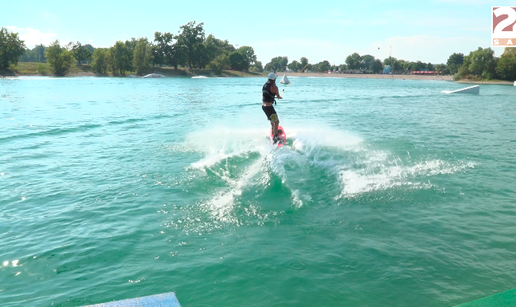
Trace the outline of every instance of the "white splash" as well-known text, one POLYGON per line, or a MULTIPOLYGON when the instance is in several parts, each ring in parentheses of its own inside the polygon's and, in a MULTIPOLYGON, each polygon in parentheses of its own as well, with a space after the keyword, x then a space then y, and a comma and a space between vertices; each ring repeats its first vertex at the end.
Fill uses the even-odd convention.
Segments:
POLYGON ((339 173, 339 177, 342 185, 342 193, 336 198, 349 197, 368 192, 383 190, 403 186, 407 187, 426 188, 433 187, 430 183, 421 181, 421 177, 426 177, 444 174, 453 174, 468 168, 474 168, 476 163, 459 161, 453 162, 449 162, 437 159, 433 160, 419 162, 413 165, 404 165, 399 158, 394 157, 383 151, 368 151, 369 159, 365 159, 361 162, 362 166, 361 168, 350 166, 346 166, 341 169, 339 173))
POLYGON ((225 176, 224 178, 227 182, 229 187, 220 191, 211 199, 200 205, 205 208, 205 210, 209 212, 214 219, 219 221, 233 223, 238 223, 237 217, 232 212, 235 206, 235 199, 242 194, 244 187, 248 185, 252 178, 256 177, 260 171, 261 168, 264 161, 263 159, 259 159, 246 169, 246 170, 238 179, 232 179, 225 176))

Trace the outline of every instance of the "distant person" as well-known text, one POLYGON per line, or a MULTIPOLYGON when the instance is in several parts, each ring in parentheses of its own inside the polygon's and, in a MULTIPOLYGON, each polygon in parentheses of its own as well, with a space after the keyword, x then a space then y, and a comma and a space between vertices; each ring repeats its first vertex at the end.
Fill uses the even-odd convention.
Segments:
POLYGON ((277 78, 276 74, 272 72, 268 74, 268 81, 264 85, 262 89, 262 109, 266 115, 271 124, 273 137, 273 143, 277 143, 279 141, 278 136, 278 132, 279 120, 276 112, 272 104, 275 103, 275 97, 282 99, 279 93, 279 89, 275 83, 276 78, 277 78))

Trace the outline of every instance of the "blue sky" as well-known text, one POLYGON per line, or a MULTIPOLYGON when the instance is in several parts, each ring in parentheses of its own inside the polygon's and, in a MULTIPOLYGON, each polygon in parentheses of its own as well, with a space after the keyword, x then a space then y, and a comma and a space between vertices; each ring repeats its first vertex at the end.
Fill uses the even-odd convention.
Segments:
MULTIPOLYGON (((326 60, 333 64, 342 64, 350 53, 370 54, 383 60, 391 54, 398 59, 436 63, 445 63, 451 53, 460 52, 466 54, 480 47, 490 47, 491 29, 491 6, 516 6, 507 0, 437 0, 423 1, 381 0, 329 1, 325 0, 305 1, 235 1, 231 0, 167 1, 100 0, 80 1, 46 0, 0 0, 0 27, 7 27, 20 35, 28 47, 41 43, 47 45, 56 39, 62 43, 79 41, 83 44, 91 44, 95 47, 110 47, 118 40, 143 37, 153 40, 155 31, 177 33, 180 26, 192 21, 203 22, 206 35, 212 34, 219 39, 226 39, 236 47, 245 45, 253 47, 258 58, 264 65, 277 56, 288 56, 289 62, 306 56, 311 64, 326 60)), ((501 55, 503 48, 494 48, 497 56, 501 55)))

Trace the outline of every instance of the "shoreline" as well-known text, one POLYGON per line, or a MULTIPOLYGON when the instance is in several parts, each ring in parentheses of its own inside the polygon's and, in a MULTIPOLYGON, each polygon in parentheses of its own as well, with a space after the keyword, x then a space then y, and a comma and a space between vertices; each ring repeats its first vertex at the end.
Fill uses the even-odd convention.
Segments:
POLYGON ((287 74, 288 77, 323 77, 346 78, 379 79, 391 79, 414 80, 434 80, 449 81, 453 81, 453 76, 433 75, 403 75, 381 74, 351 74, 329 73, 294 73, 291 72, 287 73, 277 73, 279 79, 283 74, 287 74))
MULTIPOLYGON (((513 85, 513 82, 509 81, 496 80, 490 81, 477 81, 465 79, 456 81, 454 81, 452 75, 412 75, 370 74, 351 74, 329 73, 320 73, 278 72, 277 74, 280 80, 284 73, 289 77, 319 77, 323 78, 327 77, 334 78, 348 78, 371 79, 387 79, 410 80, 424 80, 447 81, 464 84, 482 84, 486 85, 490 84, 495 85, 513 85)), ((157 73, 165 74, 167 78, 173 78, 177 77, 188 78, 197 76, 216 77, 208 72, 205 74, 199 71, 168 74, 165 71, 161 70, 157 73)), ((230 71, 226 71, 222 75, 217 77, 266 77, 266 75, 262 73, 246 73, 230 71)), ((74 72, 66 75, 65 77, 114 77, 110 76, 98 75, 90 72, 74 72)), ((2 75, 0 78, 18 77, 23 76, 46 77, 53 77, 50 75, 19 73, 12 76, 2 75)), ((121 76, 125 77, 129 78, 129 76, 121 76)))
MULTIPOLYGON (((431 76, 417 75, 404 75, 370 74, 343 74, 335 73, 331 74, 325 73, 300 73, 290 72, 286 73, 282 72, 278 72, 277 75, 280 79, 284 73, 289 77, 324 77, 341 78, 384 79, 396 79, 419 80, 434 80, 453 81, 453 76, 440 76, 435 75, 431 76)), ((184 77, 204 76, 209 77, 215 77, 210 73, 203 74, 202 72, 171 74, 167 74, 167 72, 161 70, 155 73, 164 74, 167 78, 184 77)), ((266 77, 266 74, 262 73, 245 73, 228 71, 217 77, 266 77)), ((105 75, 99 75, 89 72, 73 72, 65 75, 64 77, 115 77, 115 76, 105 75)), ((29 74, 19 73, 13 76, 1 76, 4 77, 18 77, 23 76, 46 77, 53 77, 53 75, 29 74)), ((118 77, 125 77, 129 78, 129 74, 125 76, 117 76, 118 77)))

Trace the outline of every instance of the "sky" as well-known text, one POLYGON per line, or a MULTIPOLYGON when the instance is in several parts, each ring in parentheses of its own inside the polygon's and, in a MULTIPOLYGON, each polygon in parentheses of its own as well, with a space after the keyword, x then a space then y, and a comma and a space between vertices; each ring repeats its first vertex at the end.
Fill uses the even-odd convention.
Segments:
MULTIPOLYGON (((62 44, 77 41, 97 47, 111 47, 119 40, 146 37, 152 42, 156 31, 177 34, 181 26, 193 21, 203 23, 206 37, 211 34, 220 39, 227 40, 236 47, 252 46, 258 59, 264 65, 276 56, 287 56, 290 62, 305 57, 313 64, 326 60, 333 65, 344 64, 347 56, 355 52, 361 55, 369 54, 382 60, 390 56, 409 61, 420 61, 434 64, 445 63, 452 53, 459 52, 466 55, 480 47, 485 48, 490 47, 492 6, 515 6, 516 2, 504 0, 374 0, 315 0, 279 1, 190 0, 186 1, 168 0, 141 1, 127 0, 91 0, 87 1, 39 0, 0 0, 0 26, 17 33, 30 49, 39 44, 48 45, 56 39, 62 44)), ((503 48, 493 48, 496 56, 501 56, 503 48)))

